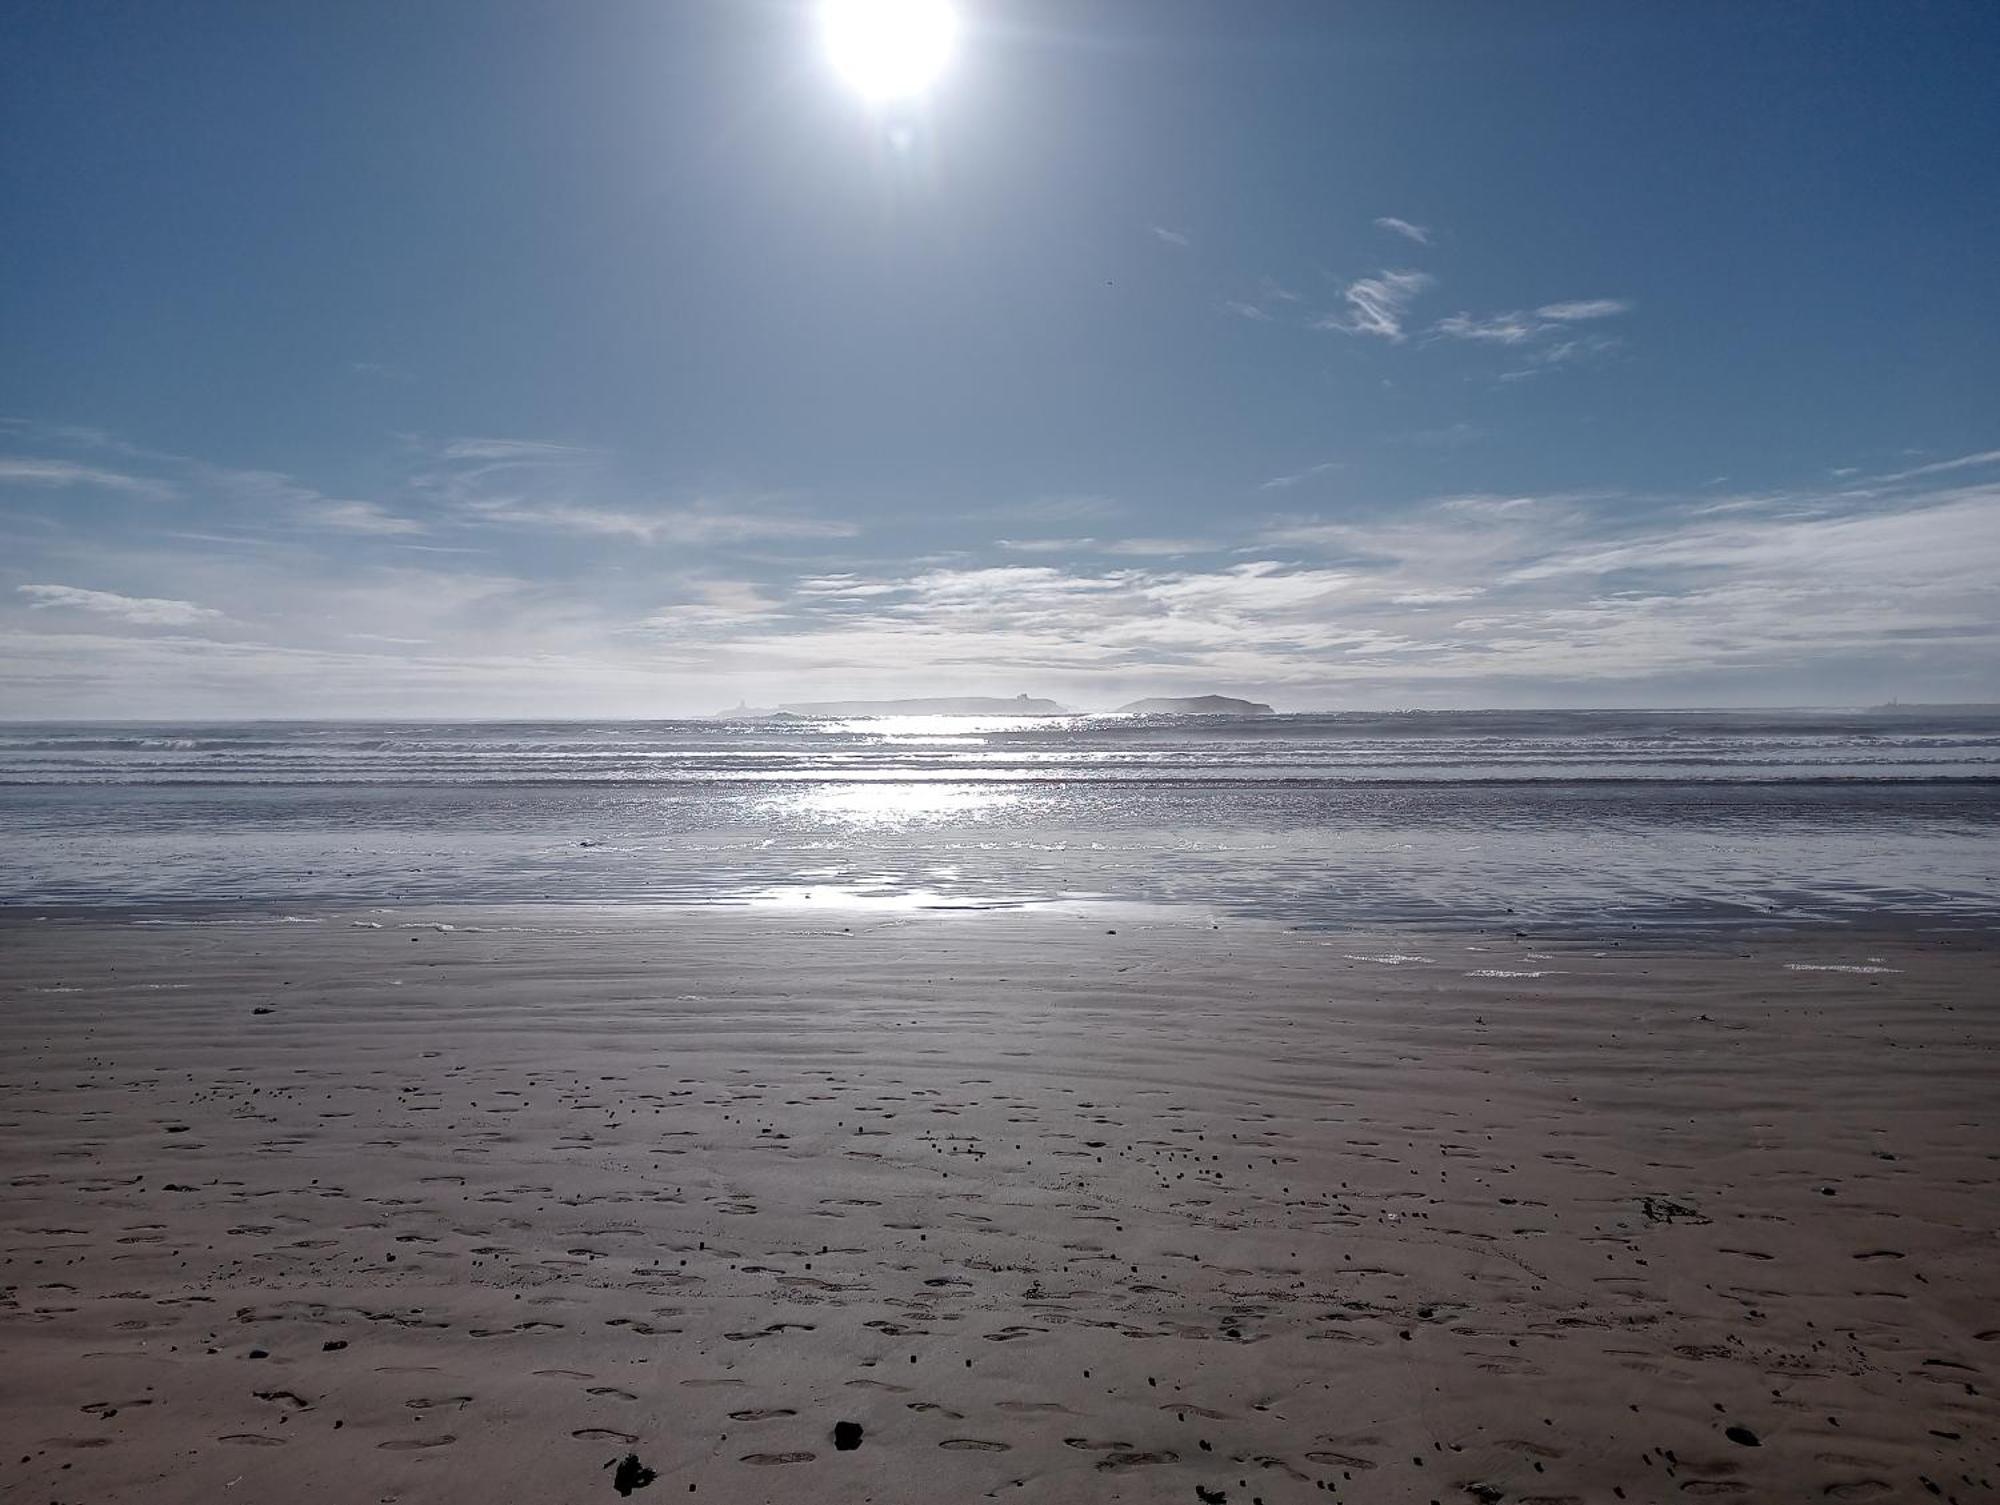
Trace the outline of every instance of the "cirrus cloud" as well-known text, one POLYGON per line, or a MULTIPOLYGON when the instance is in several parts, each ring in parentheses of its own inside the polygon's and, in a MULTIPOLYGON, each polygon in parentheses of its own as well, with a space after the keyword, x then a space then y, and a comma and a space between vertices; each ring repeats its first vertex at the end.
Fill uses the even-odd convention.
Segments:
POLYGON ((71 609, 114 618, 137 625, 160 626, 185 626, 224 617, 220 611, 183 600, 133 596, 59 584, 31 584, 18 585, 17 591, 29 597, 29 610, 71 609))
POLYGON ((1375 219, 1373 223, 1378 228, 1400 236, 1418 245, 1427 246, 1431 244, 1431 232, 1429 228, 1394 216, 1383 216, 1375 219))
POLYGON ((1370 335, 1400 344, 1405 338, 1403 318, 1411 302, 1435 280, 1419 270, 1384 270, 1371 277, 1356 280, 1343 291, 1347 312, 1326 315, 1315 322, 1314 328, 1344 333, 1370 335))

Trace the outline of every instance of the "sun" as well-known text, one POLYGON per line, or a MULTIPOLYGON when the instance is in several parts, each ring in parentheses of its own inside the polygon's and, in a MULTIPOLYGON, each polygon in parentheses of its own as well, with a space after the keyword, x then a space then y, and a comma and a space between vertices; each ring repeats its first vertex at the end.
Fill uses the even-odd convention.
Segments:
POLYGON ((820 24, 828 56, 839 76, 866 100, 880 104, 925 93, 949 64, 957 38, 957 19, 948 0, 820 0, 820 24))

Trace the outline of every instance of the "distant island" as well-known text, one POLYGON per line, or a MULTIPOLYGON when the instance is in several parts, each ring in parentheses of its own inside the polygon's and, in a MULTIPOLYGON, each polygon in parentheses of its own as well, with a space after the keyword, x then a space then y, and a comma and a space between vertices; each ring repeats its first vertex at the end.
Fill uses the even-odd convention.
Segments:
POLYGON ((1029 715, 1052 716, 1074 714, 1069 709, 1054 701, 1021 694, 1012 698, 968 696, 875 700, 845 700, 780 704, 777 713, 798 716, 832 716, 836 717, 950 715, 978 716, 987 715, 1029 715))
POLYGON ((1204 695, 1191 697, 1159 697, 1140 699, 1117 708, 1116 714, 1147 715, 1223 715, 1258 716, 1275 714, 1271 705, 1219 695, 1204 695))

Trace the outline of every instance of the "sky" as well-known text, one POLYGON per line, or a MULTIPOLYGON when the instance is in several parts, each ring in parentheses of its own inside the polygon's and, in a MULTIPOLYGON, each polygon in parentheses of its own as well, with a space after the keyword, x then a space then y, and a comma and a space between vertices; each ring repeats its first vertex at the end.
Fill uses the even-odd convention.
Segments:
POLYGON ((1455 706, 1756 705, 2000 700, 2000 9, 1990 4, 1450 3, 1446 0, 954 0, 955 49, 927 91, 888 103, 864 96, 830 62, 817 5, 776 0, 239 0, 0 2, 0 717, 663 716, 816 697, 1028 693, 1091 708, 1146 694, 1237 693, 1291 709, 1455 706))

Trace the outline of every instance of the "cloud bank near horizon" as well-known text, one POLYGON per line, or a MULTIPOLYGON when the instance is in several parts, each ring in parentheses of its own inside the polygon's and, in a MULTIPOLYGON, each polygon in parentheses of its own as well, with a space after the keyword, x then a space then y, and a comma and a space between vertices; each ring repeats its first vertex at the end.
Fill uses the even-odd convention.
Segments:
MULTIPOLYGON (((1098 496, 1031 499, 958 515, 959 540, 936 549, 893 518, 864 523, 774 489, 672 493, 631 478, 602 452, 519 437, 404 443, 395 484, 371 497, 336 496, 296 477, 143 450, 97 434, 15 432, 43 447, 0 459, 0 530, 9 541, 0 602, 0 693, 13 717, 235 715, 658 715, 831 695, 1032 692, 1097 705, 1148 693, 1241 692, 1288 707, 1459 704, 1753 703, 2000 698, 2000 475, 2000 452, 1950 456, 1795 490, 1735 495, 1464 494, 1291 508, 1297 472, 1220 498, 1205 536, 1154 537, 1140 508, 1098 496), (1080 522, 1092 532, 1023 538, 1018 527, 1080 522)), ((1609 317, 1595 304, 1538 308, 1545 324, 1609 317)))

